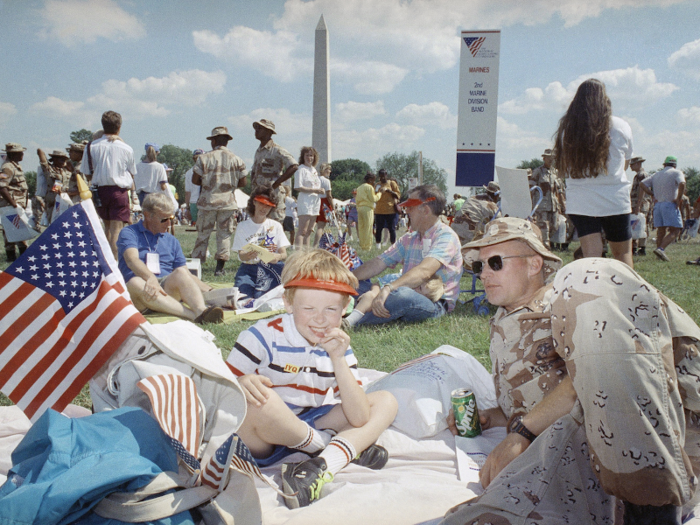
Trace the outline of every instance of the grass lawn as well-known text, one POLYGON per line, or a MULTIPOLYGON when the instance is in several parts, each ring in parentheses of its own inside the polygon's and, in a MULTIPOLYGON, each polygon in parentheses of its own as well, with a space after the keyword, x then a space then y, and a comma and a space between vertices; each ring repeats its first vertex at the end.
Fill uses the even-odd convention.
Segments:
MULTIPOLYGON (((489 327, 488 317, 475 315, 471 302, 459 302, 454 312, 441 318, 411 325, 396 323, 378 327, 360 327, 351 333, 352 346, 362 367, 391 371, 402 363, 430 352, 441 345, 448 344, 459 348, 473 355, 489 369, 491 364, 488 355, 489 327)), ((695 259, 700 256, 700 243, 694 241, 676 243, 666 250, 672 260, 669 264, 661 261, 651 253, 654 243, 650 240, 647 257, 635 257, 635 268, 640 275, 676 302, 690 314, 696 322, 700 322, 700 302, 696 299, 700 290, 700 267, 686 265, 686 260, 695 259)), ((215 335, 217 343, 225 359, 240 333, 253 323, 243 321, 238 323, 226 325, 209 325, 205 327, 215 335)), ((239 263, 234 255, 235 260, 227 264, 228 276, 217 278, 213 276, 215 262, 210 259, 203 268, 203 280, 208 281, 231 282, 239 263)), ((182 244, 185 254, 190 254, 197 234, 185 227, 176 227, 176 235, 182 244)), ((87 386, 73 402, 82 406, 91 407, 87 386)), ((374 248, 368 252, 359 251, 360 256, 365 262, 380 253, 374 248)), ((566 263, 572 261, 572 252, 579 244, 571 244, 569 253, 560 254, 566 263)), ((471 279, 463 278, 461 289, 471 289, 471 279)), ((3 252, 0 256, 0 270, 8 266, 3 252)), ((12 404, 6 397, 0 395, 0 405, 12 404)), ((215 252, 215 242, 213 234, 210 243, 210 253, 215 252)), ((468 301, 473 296, 463 293, 461 299, 468 301)), ((357 241, 350 242, 357 250, 357 241)))

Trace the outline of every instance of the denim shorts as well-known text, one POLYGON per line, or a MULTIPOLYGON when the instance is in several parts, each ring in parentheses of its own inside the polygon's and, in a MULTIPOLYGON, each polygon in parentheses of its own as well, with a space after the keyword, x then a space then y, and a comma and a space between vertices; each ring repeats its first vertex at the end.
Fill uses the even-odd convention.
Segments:
POLYGON ((654 207, 654 228, 664 227, 681 228, 683 227, 681 214, 675 202, 658 202, 654 207))

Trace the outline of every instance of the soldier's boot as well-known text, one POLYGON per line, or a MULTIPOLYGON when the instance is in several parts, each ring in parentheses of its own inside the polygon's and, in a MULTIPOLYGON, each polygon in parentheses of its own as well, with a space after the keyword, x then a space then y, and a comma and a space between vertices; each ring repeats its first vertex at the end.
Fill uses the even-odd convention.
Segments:
POLYGON ((12 262, 16 261, 17 257, 15 246, 8 246, 4 249, 6 249, 6 256, 7 262, 12 262))
POLYGON ((564 252, 568 252, 569 243, 564 243, 560 245, 561 247, 561 251, 564 252))
POLYGON ((26 250, 27 250, 28 246, 23 244, 20 244, 18 247, 20 257, 26 250))
POLYGON ((624 525, 681 525, 681 508, 670 504, 662 506, 640 505, 635 505, 628 502, 624 502, 624 525))
POLYGON ((637 252, 638 255, 642 256, 646 256, 646 248, 644 247, 640 247, 637 252))
POLYGON ((224 267, 226 262, 227 261, 221 260, 217 260, 217 264, 214 275, 217 276, 221 276, 225 275, 224 267))

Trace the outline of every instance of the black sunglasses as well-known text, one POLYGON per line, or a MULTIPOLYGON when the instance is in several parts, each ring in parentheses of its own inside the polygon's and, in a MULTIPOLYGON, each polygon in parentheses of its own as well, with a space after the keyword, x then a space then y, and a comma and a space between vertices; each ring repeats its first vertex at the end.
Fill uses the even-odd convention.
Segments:
POLYGON ((168 221, 173 221, 174 219, 174 215, 172 215, 170 216, 160 220, 160 223, 164 223, 168 221))
MULTIPOLYGON (((513 258, 523 258, 532 256, 530 255, 520 255, 506 256, 496 255, 491 257, 486 261, 491 269, 496 272, 502 270, 503 266, 503 260, 513 258)), ((482 273, 484 265, 484 261, 477 260, 472 263, 472 270, 474 274, 479 275, 482 273)))

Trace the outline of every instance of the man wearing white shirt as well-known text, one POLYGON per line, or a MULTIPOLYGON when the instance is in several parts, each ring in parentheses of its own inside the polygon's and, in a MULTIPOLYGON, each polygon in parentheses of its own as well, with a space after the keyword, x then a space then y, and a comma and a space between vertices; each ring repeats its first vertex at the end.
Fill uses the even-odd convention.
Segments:
MULTIPOLYGON (((198 214, 197 200, 198 200, 200 194, 201 186, 194 185, 192 182, 193 172, 193 168, 190 168, 185 175, 185 192, 186 198, 185 200, 189 208, 192 226, 196 225, 198 214)), ((196 149, 193 153, 193 163, 196 163, 198 157, 205 152, 201 149, 196 149)))
MULTIPOLYGON (((102 116, 102 124, 104 135, 88 144, 86 148, 87 165, 83 167, 86 175, 92 174, 92 184, 97 187, 97 193, 101 204, 97 209, 97 213, 104 222, 106 236, 116 259, 117 256, 117 240, 124 225, 130 223, 129 189, 134 190, 134 177, 136 170, 133 149, 124 142, 119 136, 122 122, 121 115, 113 111, 107 111, 102 116)), ((132 197, 134 204, 138 203, 136 192, 132 191, 132 197)))

